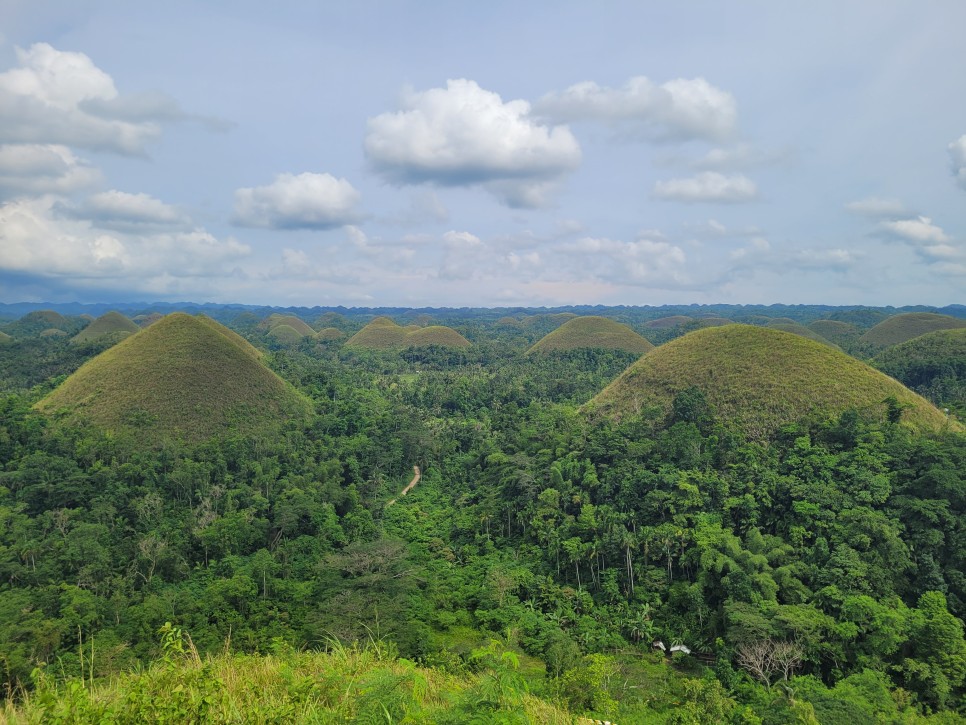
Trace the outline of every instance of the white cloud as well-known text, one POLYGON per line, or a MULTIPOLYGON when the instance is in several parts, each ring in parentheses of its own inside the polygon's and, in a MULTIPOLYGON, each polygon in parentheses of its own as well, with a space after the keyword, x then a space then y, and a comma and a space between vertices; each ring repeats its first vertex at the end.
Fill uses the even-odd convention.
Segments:
POLYGON ((966 190, 966 133, 957 140, 949 144, 948 148, 951 158, 952 171, 960 187, 966 190))
POLYGON ((188 226, 190 222, 186 215, 176 207, 165 203, 144 193, 130 193, 114 190, 93 194, 75 214, 81 218, 90 219, 97 227, 134 230, 142 229, 149 226, 175 227, 188 226))
POLYGON ((242 226, 276 229, 329 229, 347 225, 359 219, 355 207, 361 199, 360 193, 345 179, 338 179, 327 173, 320 174, 307 172, 297 175, 286 173, 278 175, 272 184, 258 187, 237 189, 232 223, 242 226))
POLYGON ((564 91, 547 94, 534 104, 534 113, 555 122, 600 121, 637 135, 660 140, 684 141, 694 139, 718 140, 729 137, 735 130, 737 115, 735 99, 731 94, 712 85, 702 78, 672 80, 657 86, 644 75, 630 78, 622 88, 603 87, 592 81, 582 82, 571 86, 564 91))
POLYGON ((933 224, 930 218, 920 215, 919 218, 882 222, 879 228, 891 235, 907 241, 921 244, 946 242, 949 238, 941 227, 933 224))
POLYGON ((760 258, 769 253, 771 249, 771 245, 767 239, 763 237, 756 237, 749 240, 748 245, 731 251, 729 256, 734 260, 743 260, 760 258))
POLYGON ((714 238, 718 239, 727 238, 760 236, 762 231, 759 227, 751 225, 740 227, 729 227, 715 219, 709 219, 705 222, 688 222, 684 223, 684 229, 690 233, 702 238, 714 238))
POLYGON ((0 196, 12 197, 51 194, 68 194, 98 184, 102 178, 100 172, 77 157, 66 146, 47 144, 0 144, 0 196))
POLYGON ((144 154, 145 145, 160 136, 162 123, 182 116, 174 101, 157 94, 146 96, 120 96, 110 75, 98 68, 84 53, 60 51, 45 43, 36 43, 28 49, 16 48, 18 66, 0 74, 0 143, 59 144, 131 155, 144 154))
POLYGON ((451 230, 442 235, 443 243, 448 247, 462 249, 481 247, 483 243, 480 238, 469 232, 459 232, 451 230))
POLYGON ((523 100, 503 101, 498 94, 482 89, 474 80, 448 80, 446 87, 406 93, 400 111, 384 113, 369 120, 365 144, 366 154, 375 168, 392 182, 404 184, 429 182, 444 186, 493 185, 490 190, 509 204, 521 206, 536 206, 546 203, 547 185, 579 166, 581 155, 577 141, 565 126, 547 127, 529 117, 530 104, 523 100))
POLYGON ((559 245, 554 250, 572 257, 573 262, 568 269, 574 278, 585 280, 590 276, 612 283, 634 285, 646 285, 661 288, 676 287, 688 283, 684 272, 686 256, 682 249, 668 242, 644 238, 629 242, 607 238, 583 237, 577 240, 559 245))
POLYGON ((832 249, 806 249, 795 252, 791 256, 791 263, 796 268, 819 269, 840 270, 850 268, 857 262, 861 255, 849 250, 838 248, 832 249))
POLYGON ((668 201, 691 203, 705 202, 710 203, 741 203, 755 200, 758 195, 757 187, 753 181, 742 175, 732 175, 728 176, 715 172, 702 172, 693 177, 660 181, 655 184, 653 194, 656 198, 668 201))
MULTIPOLYGON (((61 280, 61 284, 76 288, 94 283, 99 289, 124 289, 159 290, 172 280, 203 277, 209 278, 235 274, 234 263, 251 253, 248 247, 231 238, 219 240, 203 229, 158 232, 149 234, 103 233, 86 220, 57 216, 53 199, 20 199, 0 206, 0 270, 28 277, 61 280)), ((196 293, 206 288, 199 284, 196 293)))
POLYGON ((788 162, 792 156, 792 152, 788 149, 772 151, 765 151, 757 149, 745 142, 732 147, 710 149, 702 158, 688 162, 688 166, 694 169, 701 170, 735 171, 755 167, 776 165, 788 162))
POLYGON ((896 217, 908 215, 909 211, 901 201, 894 199, 887 199, 876 197, 867 197, 867 198, 851 202, 845 205, 846 210, 852 213, 864 216, 873 217, 896 217))

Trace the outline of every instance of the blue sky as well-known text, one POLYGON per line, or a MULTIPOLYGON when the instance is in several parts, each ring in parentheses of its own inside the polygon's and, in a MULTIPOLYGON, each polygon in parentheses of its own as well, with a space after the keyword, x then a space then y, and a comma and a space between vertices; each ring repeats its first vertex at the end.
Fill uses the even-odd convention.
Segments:
POLYGON ((0 1, 0 301, 190 300, 287 305, 500 306, 504 305, 724 303, 962 304, 966 278, 966 7, 963 2, 635 2, 567 3, 345 2, 341 3, 187 2, 143 3, 0 1))

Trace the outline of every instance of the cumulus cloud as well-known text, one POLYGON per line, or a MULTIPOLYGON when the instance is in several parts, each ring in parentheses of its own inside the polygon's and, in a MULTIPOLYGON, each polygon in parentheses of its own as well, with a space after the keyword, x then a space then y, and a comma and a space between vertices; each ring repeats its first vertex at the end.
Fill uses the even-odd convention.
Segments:
POLYGON ((942 228, 932 223, 930 218, 923 216, 917 218, 883 222, 880 225, 880 229, 893 236, 909 242, 920 244, 939 243, 947 242, 949 238, 942 228))
POLYGON ((508 203, 520 206, 537 206, 546 202, 547 183, 557 181, 580 164, 581 154, 577 141, 565 126, 552 127, 538 123, 530 117, 530 104, 523 100, 503 101, 498 94, 484 89, 471 79, 448 80, 446 88, 435 88, 420 92, 410 91, 405 94, 400 111, 384 113, 369 119, 364 149, 374 168, 392 182, 400 184, 432 183, 443 186, 493 185, 490 190, 508 203))
POLYGON ((320 174, 307 172, 297 175, 287 173, 279 174, 271 185, 236 190, 233 223, 240 226, 275 229, 329 229, 344 226, 358 220, 359 216, 355 209, 361 198, 360 194, 345 178, 337 178, 327 173, 320 174))
POLYGON ((574 241, 559 245, 555 251, 568 255, 577 263, 570 266, 571 271, 578 279, 586 279, 588 275, 613 283, 637 286, 644 285, 660 288, 677 287, 688 283, 685 273, 686 255, 682 249, 666 241, 641 238, 631 242, 606 238, 583 237, 574 241))
POLYGON ((894 199, 887 199, 876 197, 867 197, 867 198, 851 202, 845 205, 846 210, 854 214, 870 217, 896 217, 908 215, 909 211, 901 201, 894 199))
POLYGON ((949 144, 948 149, 950 154, 952 170, 959 186, 966 191, 966 133, 957 140, 949 144))
POLYGON ((534 114, 557 123, 580 121, 601 121, 632 135, 665 141, 685 141, 694 139, 719 140, 731 136, 735 129, 737 114, 735 99, 731 94, 712 85, 702 78, 673 80, 657 85, 643 75, 630 78, 621 88, 609 88, 590 81, 575 84, 563 91, 546 94, 534 104, 534 114))
POLYGON ((151 227, 186 227, 190 225, 190 219, 177 207, 167 204, 145 193, 129 193, 116 190, 111 190, 95 194, 88 198, 84 204, 68 213, 78 218, 90 220, 95 226, 103 228, 136 231, 151 227))
POLYGON ((687 165, 694 169, 701 170, 734 171, 755 167, 776 165, 789 162, 793 154, 790 149, 772 150, 762 150, 745 143, 729 147, 714 148, 698 159, 687 162, 687 165))
POLYGON ((174 101, 159 94, 140 96, 123 96, 119 94, 110 75, 99 69, 89 57, 83 53, 60 51, 45 43, 37 43, 26 49, 16 48, 17 66, 0 74, 0 143, 56 144, 135 155, 143 155, 146 144, 159 137, 162 123, 184 116, 174 101))
POLYGON ((755 200, 758 195, 757 185, 751 180, 743 175, 725 175, 715 172, 703 172, 691 177, 656 182, 653 191, 654 197, 663 200, 690 203, 741 203, 755 200))
POLYGON ((226 276, 235 273, 234 263, 248 255, 251 249, 233 239, 219 240, 203 229, 180 231, 163 231, 147 234, 106 233, 85 220, 68 218, 56 214, 53 199, 45 198, 19 199, 0 206, 0 270, 7 274, 46 279, 60 279, 66 284, 82 289, 88 283, 103 289, 137 289, 159 291, 172 280, 226 276))
POLYGON ((853 251, 839 248, 831 249, 805 249, 794 252, 791 256, 791 262, 795 267, 800 268, 827 270, 842 270, 852 267, 862 256, 853 251))
POLYGON ((96 185, 101 179, 100 172, 72 153, 66 146, 47 144, 0 144, 0 198, 50 194, 69 194, 96 185))

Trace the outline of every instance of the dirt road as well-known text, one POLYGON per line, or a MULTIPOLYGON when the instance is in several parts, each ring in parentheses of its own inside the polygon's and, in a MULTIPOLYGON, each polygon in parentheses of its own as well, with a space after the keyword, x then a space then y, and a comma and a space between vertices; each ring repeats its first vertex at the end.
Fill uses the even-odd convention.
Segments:
MULTIPOLYGON (((413 467, 414 476, 410 482, 400 493, 400 497, 406 496, 419 481, 421 477, 420 469, 417 465, 413 467)), ((386 504, 386 508, 394 504, 398 499, 394 498, 386 504)))

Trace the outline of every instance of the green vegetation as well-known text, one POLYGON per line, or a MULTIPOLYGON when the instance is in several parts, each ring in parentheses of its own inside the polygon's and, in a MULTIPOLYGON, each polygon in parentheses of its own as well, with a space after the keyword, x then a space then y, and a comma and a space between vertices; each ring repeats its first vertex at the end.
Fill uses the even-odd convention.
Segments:
POLYGON ((41 336, 45 331, 54 330, 70 336, 75 334, 88 324, 88 320, 81 317, 68 318, 52 310, 40 310, 28 313, 19 319, 4 326, 2 331, 15 338, 25 338, 41 336))
MULTIPOLYGON (((236 334, 267 342, 259 317, 227 309, 236 333, 208 318, 173 314, 88 362, 98 378, 121 383, 99 398, 123 407, 134 387, 155 391, 149 405, 168 405, 177 421, 218 417, 198 406, 219 395, 241 402, 269 376, 303 412, 286 420, 263 401, 251 404, 242 418, 195 437, 171 437, 143 405, 117 427, 101 425, 81 411, 40 412, 33 406, 99 347, 34 337, 0 347, 0 579, 0 684, 8 697, 0 722, 580 722, 583 718, 623 723, 959 723, 966 703, 966 435, 955 425, 932 427, 937 413, 894 381, 825 345, 765 327, 735 325, 690 333, 646 354, 590 348, 526 356, 536 330, 498 322, 508 311, 432 310, 432 317, 465 332, 473 346, 369 349, 309 341, 263 354, 236 334), (668 406, 622 394, 620 415, 584 414, 580 408, 627 370, 608 392, 635 380, 669 400, 668 406), (415 465, 422 477, 404 498, 415 465)), ((785 307, 765 311, 806 322, 834 311, 785 307)), ((624 307, 612 312, 640 327, 645 312, 624 307)), ((357 329, 372 312, 350 310, 345 326, 357 329)), ((939 358, 963 358, 956 348, 939 347, 939 358)))
POLYGON ((0 345, 12 343, 14 340, 14 338, 4 332, 0 332, 0 345))
POLYGON ((110 430, 129 429, 147 445, 155 445, 162 436, 199 440, 233 429, 240 432, 275 428, 281 420, 305 415, 308 405, 277 376, 253 358, 250 345, 243 347, 234 342, 231 331, 220 331, 213 322, 175 312, 89 361, 37 405, 39 411, 73 420, 85 420, 110 430))
POLYGON ((849 323, 833 320, 817 320, 806 326, 811 330, 827 340, 848 351, 855 344, 862 333, 860 329, 854 325, 849 323))
POLYGON ((345 335, 343 331, 334 327, 324 327, 317 332, 314 336, 315 339, 321 342, 329 342, 342 339, 345 335))
MULTIPOLYGON (((280 326, 286 326, 297 333, 300 337, 305 336, 311 336, 315 334, 315 330, 301 319, 295 316, 289 315, 272 314, 261 323, 261 326, 270 332, 280 326)), ((284 337, 289 337, 289 333, 282 333, 284 337)))
POLYGON ((472 344, 456 331, 446 326, 432 325, 407 332, 403 345, 407 347, 417 347, 438 346, 452 348, 467 348, 472 344))
POLYGON ((39 337, 43 338, 62 337, 67 337, 68 333, 63 330, 54 328, 49 328, 44 330, 39 333, 39 337))
POLYGON ((692 321, 692 318, 681 315, 674 315, 648 321, 643 324, 645 328, 661 329, 666 328, 675 327, 692 321))
POLYGON ((906 313, 892 316, 876 325, 859 338, 860 343, 871 349, 881 349, 902 343, 924 334, 939 330, 962 328, 966 327, 966 320, 950 316, 931 313, 906 313))
POLYGON ((946 426, 947 418, 931 404, 878 371, 830 347, 789 333, 746 325, 731 325, 721 328, 696 331, 664 345, 644 356, 591 402, 588 408, 596 414, 620 418, 651 411, 662 417, 668 414, 676 395, 695 386, 700 389, 725 422, 754 437, 766 437, 784 425, 801 420, 828 420, 852 409, 869 419, 884 419, 890 398, 902 409, 902 420, 917 427, 938 430, 946 426))
POLYGON ((74 343, 86 343, 95 341, 103 337, 109 337, 116 342, 131 334, 138 332, 141 328, 131 320, 116 311, 110 311, 92 322, 72 339, 74 343))
POLYGON ((883 352, 872 361, 874 366, 930 400, 939 407, 952 408, 960 419, 966 418, 966 328, 950 329, 925 334, 895 346, 883 352))
POLYGON ((797 335, 837 348, 838 346, 809 328, 794 322, 779 322, 773 321, 767 325, 768 328, 787 332, 797 335))
POLYGON ((301 342, 306 335, 298 331, 289 325, 283 324, 276 324, 268 331, 268 337, 282 345, 287 346, 296 345, 301 342))
POLYGON ((629 327, 612 319, 598 316, 574 317, 543 338, 528 350, 527 354, 567 351, 585 348, 628 351, 639 355, 653 349, 653 345, 629 327))

